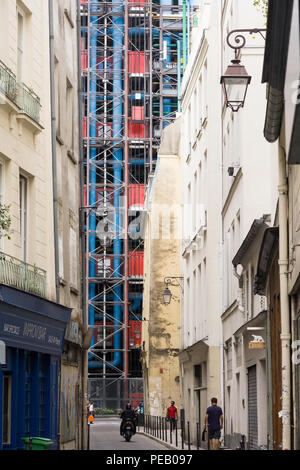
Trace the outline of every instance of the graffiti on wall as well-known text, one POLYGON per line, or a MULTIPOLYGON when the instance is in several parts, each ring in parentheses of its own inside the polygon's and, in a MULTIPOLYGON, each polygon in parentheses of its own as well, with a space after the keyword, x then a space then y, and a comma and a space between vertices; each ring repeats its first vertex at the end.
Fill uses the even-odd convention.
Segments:
POLYGON ((64 443, 69 442, 76 439, 77 416, 79 416, 78 409, 78 395, 79 389, 78 372, 77 368, 73 367, 68 367, 62 366, 61 381, 61 402, 60 406, 61 410, 61 442, 64 443))

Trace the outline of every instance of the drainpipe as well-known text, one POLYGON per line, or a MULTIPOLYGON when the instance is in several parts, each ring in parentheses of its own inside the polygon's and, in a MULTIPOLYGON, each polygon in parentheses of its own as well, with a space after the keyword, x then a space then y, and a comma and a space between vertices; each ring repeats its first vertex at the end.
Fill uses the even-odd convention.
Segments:
POLYGON ((280 137, 278 146, 279 162, 279 184, 278 188, 279 196, 279 257, 280 293, 281 323, 281 336, 282 368, 282 446, 283 450, 291 450, 291 387, 291 368, 290 347, 291 339, 288 290, 288 268, 289 266, 288 255, 288 184, 286 166, 286 155, 285 150, 280 137))
POLYGON ((59 258, 58 235, 58 206, 57 183, 57 166, 56 143, 56 125, 55 102, 55 79, 54 72, 55 68, 54 63, 54 37, 53 14, 53 0, 49 0, 49 40, 50 62, 50 84, 51 106, 51 126, 52 148, 52 168, 53 190, 53 207, 54 229, 54 239, 55 261, 55 274, 56 296, 56 302, 60 304, 59 270, 59 258))
POLYGON ((186 67, 187 61, 187 46, 186 42, 187 40, 187 9, 186 0, 183 0, 183 74, 184 72, 186 67))
MULTIPOLYGON (((58 207, 57 184, 57 166, 56 143, 56 125, 55 102, 55 77, 54 72, 55 68, 54 61, 54 34, 53 11, 53 0, 49 0, 48 6, 49 20, 49 47, 50 69, 50 89, 51 111, 51 136, 52 158, 53 205, 54 244, 55 270, 56 302, 60 303, 59 269, 59 257, 58 234, 58 207)), ((61 364, 59 361, 58 392, 58 402, 57 425, 57 445, 59 451, 61 446, 60 437, 60 421, 61 391, 61 364)))
MULTIPOLYGON (((80 159, 79 163, 80 173, 80 189, 81 187, 80 205, 81 209, 79 214, 80 226, 81 264, 83 282, 82 283, 82 301, 81 305, 82 313, 82 321, 84 328, 84 333, 88 331, 88 326, 86 306, 86 266, 85 255, 86 249, 84 227, 85 222, 83 209, 84 205, 84 162, 83 147, 82 124, 83 120, 82 105, 82 92, 81 69, 81 4, 80 0, 77 0, 77 55, 78 69, 77 73, 78 79, 78 108, 79 150, 79 155, 80 159)), ((82 369, 81 402, 82 406, 81 439, 81 449, 84 450, 87 448, 87 409, 86 405, 87 401, 88 360, 88 350, 83 348, 82 349, 82 369)))

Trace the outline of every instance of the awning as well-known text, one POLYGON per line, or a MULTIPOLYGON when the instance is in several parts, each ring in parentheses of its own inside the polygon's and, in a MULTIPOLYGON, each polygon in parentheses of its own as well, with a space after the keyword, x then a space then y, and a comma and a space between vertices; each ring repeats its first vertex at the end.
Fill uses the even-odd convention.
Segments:
POLYGON ((262 217, 261 219, 255 219, 250 229, 241 246, 232 261, 234 267, 238 266, 241 262, 248 251, 251 245, 255 239, 261 229, 261 228, 265 228, 269 227, 265 224, 266 217, 262 217))
POLYGON ((0 339, 4 341, 7 346, 22 349, 29 350, 51 355, 60 356, 63 348, 66 328, 71 316, 72 309, 63 306, 43 298, 17 289, 6 285, 0 284, 0 339))
POLYGON ((237 331, 235 331, 233 335, 236 337, 238 336, 245 331, 249 332, 248 331, 247 328, 252 327, 250 328, 259 327, 266 321, 267 310, 262 310, 258 315, 251 319, 247 322, 242 325, 237 331))
POLYGON ((263 70, 262 83, 268 83, 268 101, 265 124, 264 134, 267 141, 272 142, 276 141, 280 133, 284 103, 284 90, 287 62, 292 15, 294 0, 269 0, 268 13, 266 43, 263 70))
POLYGON ((271 264, 273 260, 276 250, 278 246, 279 232, 279 227, 271 227, 265 231, 259 255, 257 271, 254 282, 254 294, 265 295, 265 290, 268 276, 271 264))

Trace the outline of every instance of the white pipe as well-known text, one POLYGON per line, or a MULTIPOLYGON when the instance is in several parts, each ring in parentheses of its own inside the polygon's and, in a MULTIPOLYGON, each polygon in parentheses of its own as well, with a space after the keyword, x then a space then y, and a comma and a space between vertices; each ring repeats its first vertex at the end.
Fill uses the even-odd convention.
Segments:
POLYGON ((283 450, 291 450, 291 380, 290 376, 291 372, 290 347, 291 338, 290 325, 288 285, 288 268, 289 264, 288 257, 288 192, 285 150, 279 139, 278 151, 279 163, 279 184, 278 188, 279 196, 279 257, 280 293, 281 325, 281 336, 282 368, 282 446, 283 450))

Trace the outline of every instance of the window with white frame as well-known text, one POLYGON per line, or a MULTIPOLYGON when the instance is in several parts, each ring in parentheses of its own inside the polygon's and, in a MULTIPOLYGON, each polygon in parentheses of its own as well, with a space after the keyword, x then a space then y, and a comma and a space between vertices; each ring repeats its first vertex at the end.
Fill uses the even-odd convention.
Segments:
MULTIPOLYGON (((4 204, 4 164, 0 159, 0 203, 3 204, 4 204)), ((0 251, 3 251, 4 247, 4 241, 3 237, 1 233, 1 228, 0 230, 0 251)))
POLYGON ((20 84, 23 80, 24 56, 24 38, 25 18, 24 14, 18 7, 17 10, 17 80, 20 84))
POLYGON ((20 174, 19 179, 19 195, 20 199, 19 203, 20 213, 20 233, 21 255, 22 259, 25 263, 27 254, 27 229, 28 207, 28 179, 24 175, 20 174))

